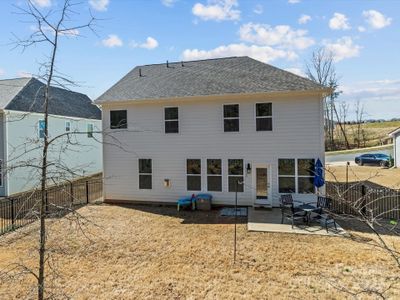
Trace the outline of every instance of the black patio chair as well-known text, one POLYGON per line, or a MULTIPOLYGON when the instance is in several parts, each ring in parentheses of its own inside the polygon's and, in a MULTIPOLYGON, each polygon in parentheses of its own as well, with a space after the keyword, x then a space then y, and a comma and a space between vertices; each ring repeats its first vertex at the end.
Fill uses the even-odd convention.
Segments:
POLYGON ((317 206, 316 210, 312 211, 317 215, 312 219, 317 220, 323 221, 326 229, 327 233, 328 231, 328 224, 334 224, 335 230, 337 230, 337 225, 335 220, 332 215, 331 211, 331 207, 332 199, 326 197, 318 196, 317 201, 317 206))
POLYGON ((298 202, 302 204, 304 203, 297 201, 294 201, 292 196, 291 194, 287 194, 285 195, 281 195, 280 200, 280 207, 282 216, 281 219, 281 223, 282 225, 285 218, 290 219, 292 224, 292 228, 294 227, 295 221, 300 220, 305 221, 307 217, 307 216, 306 212, 301 209, 294 206, 294 202, 298 202))

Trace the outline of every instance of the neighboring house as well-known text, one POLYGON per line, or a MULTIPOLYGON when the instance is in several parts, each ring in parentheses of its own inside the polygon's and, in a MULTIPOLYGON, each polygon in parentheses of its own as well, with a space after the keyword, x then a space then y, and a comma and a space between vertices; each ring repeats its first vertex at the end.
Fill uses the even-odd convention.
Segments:
MULTIPOLYGON (((0 180, 0 196, 7 196, 37 187, 40 180, 40 171, 37 167, 41 162, 44 128, 43 110, 45 85, 40 81, 34 78, 17 78, 19 79, 0 80, 0 161, 1 165, 0 180)), ((101 133, 94 133, 101 130, 101 112, 86 95, 51 86, 50 91, 49 114, 49 138, 64 135, 49 147, 49 161, 53 164, 49 168, 49 175, 57 181, 102 171, 101 142, 101 133), (65 168, 63 172, 58 166, 65 168), (54 163, 58 165, 56 171, 54 163)))
POLYGON ((212 193, 214 204, 234 204, 236 181, 244 181, 244 185, 238 185, 240 205, 279 206, 279 195, 283 193, 295 193, 295 198, 307 201, 315 200, 312 169, 315 160, 319 158, 324 162, 323 96, 329 90, 311 81, 247 57, 226 58, 174 63, 146 65, 136 67, 94 102, 102 107, 104 138, 103 154, 105 182, 104 187, 104 197, 106 202, 122 202, 129 201, 174 203, 180 196, 203 192, 212 193))
POLYGON ((394 158, 394 166, 396 167, 400 167, 400 128, 397 128, 397 129, 388 134, 392 139, 393 137, 393 144, 394 150, 393 148, 394 158))

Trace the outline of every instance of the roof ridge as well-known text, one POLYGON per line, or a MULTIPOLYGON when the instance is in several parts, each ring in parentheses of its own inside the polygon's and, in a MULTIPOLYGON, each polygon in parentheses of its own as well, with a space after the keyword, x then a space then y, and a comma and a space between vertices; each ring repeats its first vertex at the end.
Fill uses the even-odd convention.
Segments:
MULTIPOLYGON (((239 58, 251 58, 248 56, 231 56, 227 57, 222 57, 205 59, 193 60, 188 60, 172 61, 168 61, 168 64, 175 64, 188 63, 197 62, 210 61, 221 60, 239 58)), ((164 65, 167 63, 165 62, 163 63, 159 63, 140 65, 134 67, 134 69, 140 67, 149 66, 164 65)))

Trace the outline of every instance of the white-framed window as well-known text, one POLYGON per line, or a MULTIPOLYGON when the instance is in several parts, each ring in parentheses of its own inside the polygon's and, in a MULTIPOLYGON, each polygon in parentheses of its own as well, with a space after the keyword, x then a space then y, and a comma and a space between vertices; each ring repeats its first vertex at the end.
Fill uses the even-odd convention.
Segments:
POLYGON ((88 123, 87 126, 87 137, 89 138, 93 138, 94 124, 92 123, 88 123))
POLYGON ((255 104, 256 118, 256 131, 272 131, 272 103, 257 103, 255 104))
POLYGON ((111 110, 110 113, 110 128, 113 129, 125 129, 128 127, 127 122, 127 110, 111 110))
POLYGON ((308 194, 315 193, 314 179, 315 173, 315 160, 313 159, 298 159, 297 162, 297 168, 298 176, 297 181, 298 189, 298 193, 303 194, 308 194))
POLYGON ((44 138, 45 136, 45 120, 39 120, 38 123, 38 134, 39 138, 44 138))
POLYGON ((239 132, 239 126, 240 128, 239 121, 239 104, 224 104, 223 107, 223 112, 224 132, 239 132))
POLYGON ((243 159, 228 159, 228 191, 231 192, 235 192, 237 187, 237 192, 243 192, 244 190, 244 164, 243 159))
POLYGON ((0 187, 3 187, 3 160, 0 159, 0 187))
POLYGON ((221 192, 222 190, 222 160, 220 159, 207 159, 207 189, 208 191, 221 192))
POLYGON ((187 159, 186 162, 187 191, 201 191, 201 159, 187 159))
POLYGON ((179 133, 179 108, 177 107, 165 107, 164 110, 165 133, 179 133))
POLYGON ((278 177, 279 189, 279 193, 296 193, 296 160, 294 159, 288 159, 284 158, 286 159, 278 159, 278 177))
POLYGON ((71 130, 71 121, 65 121, 65 130, 66 132, 70 132, 71 130))
POLYGON ((293 159, 285 158, 278 160, 278 173, 279 193, 292 193, 307 194, 315 192, 314 181, 314 171, 315 159, 293 159))
POLYGON ((152 159, 139 159, 139 189, 152 189, 152 159))

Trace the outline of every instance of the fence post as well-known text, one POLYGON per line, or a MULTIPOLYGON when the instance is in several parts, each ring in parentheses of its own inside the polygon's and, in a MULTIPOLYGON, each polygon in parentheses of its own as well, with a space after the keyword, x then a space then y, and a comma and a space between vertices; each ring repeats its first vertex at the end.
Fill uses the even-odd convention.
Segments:
POLYGON ((12 229, 14 229, 15 223, 15 214, 14 199, 12 198, 10 199, 11 203, 11 208, 12 224, 12 229))
POLYGON ((70 195, 71 207, 73 204, 73 199, 74 201, 73 192, 73 184, 74 183, 70 182, 70 195))
POLYGON ((89 183, 90 182, 86 181, 86 202, 88 205, 89 201, 89 183))
POLYGON ((365 199, 366 193, 366 186, 363 184, 361 187, 361 192, 363 200, 362 201, 362 210, 361 210, 364 217, 366 214, 366 197, 365 199))

